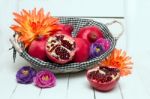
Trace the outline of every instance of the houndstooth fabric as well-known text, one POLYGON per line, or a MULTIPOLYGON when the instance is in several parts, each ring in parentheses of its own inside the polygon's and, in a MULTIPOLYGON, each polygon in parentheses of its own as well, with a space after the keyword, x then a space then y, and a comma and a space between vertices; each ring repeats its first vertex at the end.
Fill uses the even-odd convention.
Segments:
POLYGON ((103 24, 99 22, 94 21, 89 19, 85 19, 72 17, 57 17, 59 18, 61 23, 68 24, 69 24, 73 25, 74 29, 72 33, 73 38, 74 37, 78 34, 77 33, 81 27, 94 25, 100 27, 104 34, 104 37, 110 40, 111 41, 111 45, 110 49, 100 56, 93 59, 89 60, 85 62, 79 63, 70 63, 62 65, 60 64, 49 62, 45 62, 36 58, 31 57, 25 50, 19 55, 22 57, 26 60, 31 63, 34 68, 43 69, 43 68, 47 68, 51 70, 52 72, 57 73, 61 73, 76 72, 81 71, 86 69, 91 68, 100 61, 109 55, 110 53, 114 48, 116 44, 116 42, 115 37, 114 39, 112 35, 109 31, 107 27, 103 24))

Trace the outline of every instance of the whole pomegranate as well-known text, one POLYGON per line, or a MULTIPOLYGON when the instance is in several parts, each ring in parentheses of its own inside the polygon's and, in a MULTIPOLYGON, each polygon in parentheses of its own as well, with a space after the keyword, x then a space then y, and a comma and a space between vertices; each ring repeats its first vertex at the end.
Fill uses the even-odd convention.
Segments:
POLYGON ((98 66, 100 67, 97 67, 87 71, 87 77, 92 87, 93 87, 98 90, 103 91, 109 91, 113 89, 117 83, 117 81, 118 81, 120 77, 120 73, 118 68, 112 67, 102 66, 98 66))
POLYGON ((76 50, 76 46, 75 41, 72 37, 65 34, 59 32, 59 33, 54 34, 54 35, 49 37, 46 45, 46 51, 48 58, 52 61, 60 64, 64 64, 72 60, 75 54, 76 50))
POLYGON ((83 62, 87 60, 89 56, 89 49, 90 47, 86 40, 85 40, 81 38, 75 38, 76 48, 76 52, 74 58, 74 60, 72 61, 77 62, 83 62))
POLYGON ((71 36, 71 32, 73 31, 73 26, 70 24, 58 24, 60 28, 60 31, 63 31, 63 33, 68 35, 71 36))
POLYGON ((103 37, 103 33, 100 28, 99 28, 96 26, 86 26, 81 28, 80 29, 78 33, 77 32, 77 37, 80 38, 82 38, 86 40, 90 43, 92 43, 96 41, 98 39, 103 37))
POLYGON ((47 61, 47 57, 45 48, 47 39, 46 37, 39 37, 39 38, 33 41, 32 42, 28 49, 28 54, 33 57, 40 59, 44 61, 47 61))

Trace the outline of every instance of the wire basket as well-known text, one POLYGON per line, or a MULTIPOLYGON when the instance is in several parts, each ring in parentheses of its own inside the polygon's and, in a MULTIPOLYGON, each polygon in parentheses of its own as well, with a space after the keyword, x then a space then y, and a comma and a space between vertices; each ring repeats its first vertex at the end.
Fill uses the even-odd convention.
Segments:
MULTIPOLYGON (((110 40, 110 46, 109 50, 108 50, 104 53, 98 57, 91 59, 85 62, 77 63, 71 63, 60 65, 62 64, 53 63, 49 62, 45 62, 37 58, 34 58, 30 56, 17 40, 17 36, 16 36, 11 39, 10 40, 13 46, 14 50, 14 55, 16 50, 17 51, 21 57, 22 57, 30 63, 34 67, 32 68, 42 69, 46 68, 50 70, 55 73, 61 73, 76 72, 85 70, 91 68, 96 64, 109 55, 111 52, 115 47, 117 39, 118 39, 120 35, 121 37, 121 33, 118 37, 113 37, 113 36, 110 32, 106 25, 102 23, 94 21, 95 20, 87 19, 72 17, 57 17, 59 18, 61 23, 67 24, 71 24, 72 25, 74 29, 72 33, 72 36, 75 37, 80 28, 86 26, 97 26, 102 30, 104 34, 103 33, 104 38, 108 38, 106 39, 110 40)), ((111 24, 116 22, 120 23, 118 21, 113 21, 111 24)), ((107 25, 109 25, 108 23, 107 25)))

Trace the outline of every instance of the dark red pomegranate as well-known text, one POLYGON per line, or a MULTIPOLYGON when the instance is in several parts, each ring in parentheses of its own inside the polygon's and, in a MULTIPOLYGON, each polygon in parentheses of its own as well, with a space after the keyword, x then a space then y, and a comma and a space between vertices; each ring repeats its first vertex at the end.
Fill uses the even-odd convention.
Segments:
POLYGON ((68 35, 71 36, 71 32, 73 31, 73 26, 70 24, 58 24, 60 27, 60 31, 63 31, 63 33, 68 35))
POLYGON ((28 49, 28 54, 33 57, 38 58, 44 61, 47 61, 47 57, 45 48, 46 44, 47 38, 43 37, 39 37, 39 38, 33 41, 32 42, 28 49))
POLYGON ((46 51, 48 58, 52 61, 56 63, 63 64, 64 64, 72 60, 75 54, 76 50, 76 46, 75 41, 72 37, 62 33, 58 33, 54 34, 55 35, 49 37, 46 45, 46 51))
POLYGON ((98 39, 103 37, 103 33, 100 28, 99 28, 96 26, 86 26, 81 28, 80 29, 78 33, 77 32, 77 37, 80 38, 82 38, 86 40, 90 43, 92 43, 96 41, 98 39))
POLYGON ((81 38, 75 38, 76 47, 76 51, 73 61, 76 62, 82 62, 87 61, 87 60, 89 57, 89 51, 90 47, 86 40, 85 40, 81 38))
POLYGON ((92 87, 93 87, 98 90, 103 91, 109 91, 113 89, 117 83, 118 79, 119 81, 120 75, 119 69, 113 67, 99 66, 97 67, 87 71, 87 77, 92 87))

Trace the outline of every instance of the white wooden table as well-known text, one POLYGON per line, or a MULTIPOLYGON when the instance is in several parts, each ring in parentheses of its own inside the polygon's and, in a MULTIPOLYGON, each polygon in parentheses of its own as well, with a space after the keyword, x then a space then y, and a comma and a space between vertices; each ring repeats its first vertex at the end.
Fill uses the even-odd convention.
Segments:
MULTIPOLYGON (((54 16, 74 16, 91 18, 97 21, 105 23, 113 21, 114 19, 122 22, 126 26, 124 16, 124 0, 111 0, 113 1, 107 0, 0 0, 0 46, 1 44, 0 51, 0 99, 61 99, 118 99, 150 99, 150 78, 148 77, 150 74, 150 67, 147 66, 149 62, 147 58, 148 56, 145 51, 143 54, 139 53, 136 54, 137 51, 133 51, 133 47, 135 43, 135 48, 139 48, 136 43, 136 39, 132 42, 131 38, 133 37, 133 34, 127 34, 127 30, 125 30, 129 28, 128 25, 125 29, 124 35, 119 39, 116 47, 121 49, 128 50, 129 54, 133 55, 134 61, 133 73, 130 76, 121 78, 118 84, 115 89, 107 93, 99 92, 95 90, 90 87, 85 75, 85 72, 83 72, 72 74, 65 74, 57 75, 57 83, 56 87, 45 89, 39 89, 32 84, 28 85, 17 84, 15 78, 16 72, 20 67, 29 64, 25 60, 18 56, 16 61, 17 62, 13 63, 12 56, 12 51, 7 50, 12 46, 8 40, 12 35, 13 31, 8 28, 13 23, 13 19, 12 12, 15 11, 19 11, 24 8, 27 9, 31 9, 35 7, 39 8, 42 7, 47 11, 51 11, 54 16), (137 54, 141 55, 139 58, 137 54)), ((120 31, 120 28, 113 27, 109 29, 114 33, 120 31)), ((147 52, 150 52, 147 47, 147 52)))

